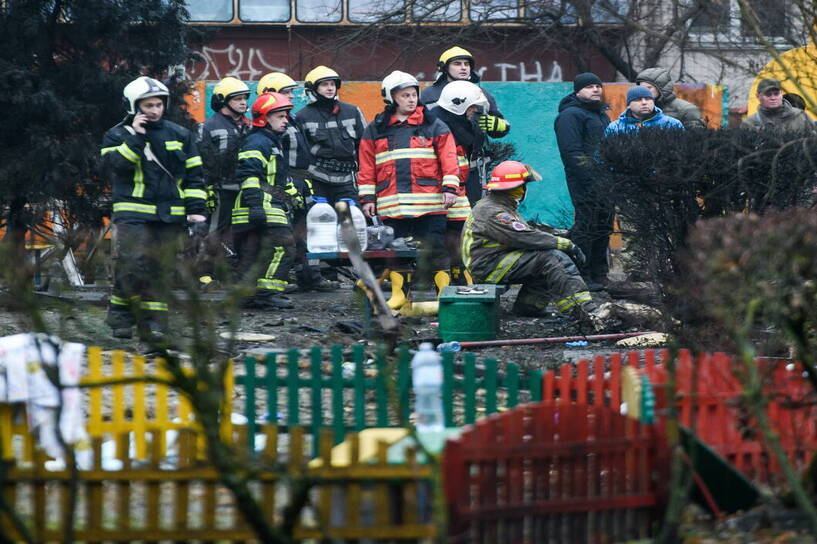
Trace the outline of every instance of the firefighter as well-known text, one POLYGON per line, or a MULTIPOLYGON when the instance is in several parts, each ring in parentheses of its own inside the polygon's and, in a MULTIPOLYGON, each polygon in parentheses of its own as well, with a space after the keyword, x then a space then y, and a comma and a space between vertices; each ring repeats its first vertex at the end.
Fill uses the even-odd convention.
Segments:
MULTIPOLYGON (((286 131, 282 137, 282 149, 287 159, 291 183, 288 187, 292 217, 293 232, 296 246, 295 267, 298 286, 301 291, 313 290, 321 292, 333 291, 339 289, 339 282, 328 280, 322 277, 319 267, 310 265, 306 256, 306 214, 312 203, 313 191, 312 184, 308 170, 312 162, 312 156, 302 128, 289 111, 286 131)), ((292 78, 281 72, 274 72, 265 75, 259 80, 257 88, 258 93, 277 92, 291 98, 298 85, 292 78)))
POLYGON ((488 111, 489 103, 483 91, 476 85, 467 81, 455 81, 445 86, 441 94, 434 114, 448 126, 455 140, 460 177, 456 203, 447 212, 447 244, 452 260, 452 279, 457 283, 472 283, 469 272, 462 270, 459 256, 460 250, 459 246, 463 225, 472 210, 466 192, 466 183, 474 171, 470 165, 483 156, 483 151, 486 140, 485 133, 478 127, 477 118, 488 111))
POLYGON ((255 293, 243 300, 242 307, 264 310, 291 309, 294 305, 283 295, 288 285, 287 279, 295 254, 293 234, 285 209, 289 196, 286 191, 288 183, 288 166, 283 154, 281 139, 286 129, 288 113, 292 108, 292 102, 288 97, 279 93, 264 93, 257 97, 252 106, 252 130, 238 154, 237 178, 240 183, 240 190, 232 211, 232 225, 239 262, 238 267, 243 281, 248 282, 255 278, 255 293))
POLYGON ((354 105, 339 101, 338 94, 342 82, 337 72, 325 66, 317 66, 306 75, 304 85, 310 103, 299 111, 295 116, 306 137, 313 159, 308 169, 312 182, 315 196, 325 197, 332 204, 344 198, 350 198, 356 201, 358 197, 355 181, 357 151, 360 140, 366 125, 362 112, 354 105))
POLYGON ((198 127, 198 145, 202 156, 205 179, 209 195, 215 196, 211 205, 214 206, 209 235, 205 244, 206 255, 199 271, 199 280, 203 287, 213 285, 214 262, 222 252, 223 244, 232 252, 232 242, 230 234, 231 213, 239 188, 235 178, 236 155, 251 127, 251 122, 246 118, 250 88, 242 81, 233 77, 225 77, 214 87, 210 105, 215 113, 198 127))
MULTIPOLYGON (((433 277, 439 291, 450 282, 448 256, 445 250, 446 210, 456 203, 459 182, 455 140, 446 125, 428 113, 418 100, 419 83, 412 75, 395 70, 383 80, 381 90, 386 107, 365 130, 360 145, 359 195, 364 214, 370 217, 378 213, 386 225, 393 226, 395 237, 412 237, 423 241, 430 246, 435 270, 433 277)), ((397 309, 406 303, 405 278, 401 273, 392 271, 390 275, 393 293, 388 302, 391 308, 397 309)))
POLYGON ((526 317, 544 317, 549 300, 556 300, 556 306, 560 312, 572 315, 590 324, 598 330, 606 326, 611 315, 610 304, 599 306, 593 300, 576 266, 585 260, 581 250, 570 240, 530 226, 517 211, 518 204, 525 198, 527 182, 541 179, 528 166, 516 161, 504 161, 493 170, 486 186, 488 193, 472 210, 463 230, 462 249, 462 260, 478 283, 504 284, 521 283, 522 287, 517 297, 512 310, 515 315, 526 317))
MULTIPOLYGON (((456 81, 468 81, 477 85, 480 80, 479 74, 475 71, 475 61, 470 52, 458 46, 454 46, 441 54, 437 67, 439 75, 434 84, 424 89, 420 100, 430 109, 436 108, 443 90, 449 84, 456 81)), ((502 138, 510 131, 510 125, 499 110, 494 98, 487 90, 481 89, 489 103, 487 111, 479 115, 477 122, 480 128, 492 138, 502 138)), ((471 165, 472 169, 470 173, 466 188, 470 203, 472 207, 482 196, 482 187, 485 182, 485 168, 490 162, 490 157, 484 156, 475 157, 471 165)))
POLYGON ((193 133, 182 127, 163 118, 169 103, 169 90, 159 81, 143 75, 125 86, 123 93, 128 105, 128 116, 105 134, 101 149, 103 168, 112 185, 113 209, 113 222, 115 226, 114 269, 114 284, 106 321, 116 338, 131 338, 134 324, 144 340, 160 341, 167 333, 167 303, 165 298, 175 266, 176 251, 186 223, 201 223, 206 221, 206 193, 202 175, 202 164, 193 133))

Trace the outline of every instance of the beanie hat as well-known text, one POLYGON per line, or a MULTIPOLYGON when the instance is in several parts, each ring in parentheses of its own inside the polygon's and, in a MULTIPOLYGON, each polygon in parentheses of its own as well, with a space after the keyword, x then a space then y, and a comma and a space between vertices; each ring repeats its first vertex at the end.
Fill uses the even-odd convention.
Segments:
POLYGON ((586 72, 580 74, 575 77, 573 82, 574 92, 576 92, 588 86, 595 84, 602 85, 602 80, 595 74, 590 72, 586 72))
POLYGON ((629 89, 626 97, 628 106, 632 101, 644 98, 654 99, 651 92, 644 86, 639 85, 629 89))

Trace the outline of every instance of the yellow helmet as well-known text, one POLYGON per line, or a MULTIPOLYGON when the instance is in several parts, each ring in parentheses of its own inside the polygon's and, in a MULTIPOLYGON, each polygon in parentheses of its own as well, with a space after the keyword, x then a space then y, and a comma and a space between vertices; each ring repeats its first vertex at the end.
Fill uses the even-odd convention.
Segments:
POLYGON ((279 93, 287 89, 297 86, 297 82, 283 72, 273 72, 265 75, 260 79, 257 85, 257 94, 262 94, 266 92, 277 92, 279 93))
POLYGON ((337 72, 325 66, 321 65, 308 72, 304 79, 304 85, 307 90, 315 91, 319 83, 326 80, 332 79, 336 80, 336 84, 338 89, 340 88, 342 81, 337 72))
POLYGON ((472 54, 464 48, 457 46, 455 46, 442 53, 438 61, 438 71, 445 72, 448 63, 454 60, 461 59, 468 60, 473 71, 475 62, 472 54))
POLYGON ((214 111, 218 111, 227 104, 229 100, 241 95, 250 95, 250 88, 242 81, 233 77, 225 77, 214 87, 211 99, 211 107, 214 111))

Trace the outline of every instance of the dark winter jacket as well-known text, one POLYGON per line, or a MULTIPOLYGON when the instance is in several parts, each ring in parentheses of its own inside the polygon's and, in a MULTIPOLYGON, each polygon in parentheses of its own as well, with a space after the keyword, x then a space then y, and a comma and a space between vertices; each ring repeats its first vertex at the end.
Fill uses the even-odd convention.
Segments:
POLYGON ((112 188, 114 222, 137 224, 148 222, 185 223, 187 214, 206 214, 206 196, 202 173, 202 162, 192 133, 185 128, 166 120, 159 121, 145 134, 136 133, 131 125, 133 117, 129 116, 105 134, 101 148, 102 162, 112 188))
MULTIPOLYGON (((443 89, 449 82, 446 75, 442 74, 433 84, 422 91, 420 97, 420 102, 430 110, 435 109, 443 89)), ((489 109, 488 114, 505 119, 503 115, 499 110, 495 99, 490 92, 481 87, 482 91, 486 97, 489 103, 489 109)), ((500 132, 496 131, 488 132, 488 135, 493 138, 500 138, 504 136, 509 132, 510 128, 500 132)), ((469 81, 475 84, 479 84, 480 79, 477 74, 472 72, 469 81)))
POLYGON ((236 163, 236 155, 242 144, 244 139, 250 131, 251 125, 248 119, 242 118, 238 124, 230 116, 217 112, 198 126, 198 133, 197 142, 202 158, 206 186, 214 186, 224 190, 239 191, 238 183, 234 179, 236 163))
POLYGON ((264 208, 267 224, 289 225, 282 207, 289 200, 286 191, 288 184, 288 165, 284 158, 279 135, 264 127, 254 129, 247 138, 238 155, 238 167, 235 175, 240 182, 240 190, 232 212, 232 226, 238 232, 255 227, 249 223, 249 213, 251 208, 264 208))
POLYGON ((675 96, 673 88, 673 81, 668 69, 655 67, 643 70, 636 78, 636 83, 646 82, 656 87, 660 93, 654 104, 661 109, 665 115, 679 119, 686 129, 697 128, 705 128, 706 126, 699 109, 696 105, 675 96))
POLYGON ((798 108, 792 107, 788 101, 783 100, 782 107, 777 111, 769 112, 759 107, 757 112, 743 120, 740 126, 754 130, 771 129, 775 129, 788 132, 798 132, 815 133, 815 124, 804 111, 798 108))
POLYGON ((672 129, 685 130, 683 124, 678 120, 672 117, 665 115, 660 108, 656 107, 652 116, 645 119, 639 119, 632 115, 629 109, 625 109, 620 115, 618 119, 608 125, 605 131, 605 136, 636 131, 643 127, 652 128, 672 129))
POLYGON ((559 113, 554 124, 559 149, 564 166, 567 184, 574 202, 591 193, 595 180, 592 168, 589 164, 598 149, 606 128, 610 121, 606 111, 610 108, 602 101, 588 101, 579 99, 574 92, 563 98, 559 105, 559 113))
POLYGON ((352 104, 337 101, 326 104, 318 102, 307 105, 296 113, 295 119, 300 126, 308 144, 313 160, 308 169, 312 179, 331 184, 353 183, 359 142, 367 123, 360 109, 352 104))
POLYGON ((475 205, 463 228, 461 243, 461 255, 463 263, 472 273, 477 281, 491 283, 500 283, 507 272, 526 250, 539 250, 566 249, 570 241, 532 227, 522 218, 517 209, 517 201, 502 191, 490 192, 475 205))

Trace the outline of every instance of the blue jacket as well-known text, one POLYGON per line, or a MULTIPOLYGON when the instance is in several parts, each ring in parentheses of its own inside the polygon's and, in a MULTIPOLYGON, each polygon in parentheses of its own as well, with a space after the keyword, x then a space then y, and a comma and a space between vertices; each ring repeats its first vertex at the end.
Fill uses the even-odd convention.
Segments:
POLYGON ((655 111, 653 116, 645 120, 640 120, 631 115, 629 109, 625 109, 619 117, 619 118, 608 125, 605 131, 605 136, 616 134, 638 131, 641 127, 677 129, 684 130, 683 124, 677 119, 664 114, 660 108, 655 107, 655 111))

